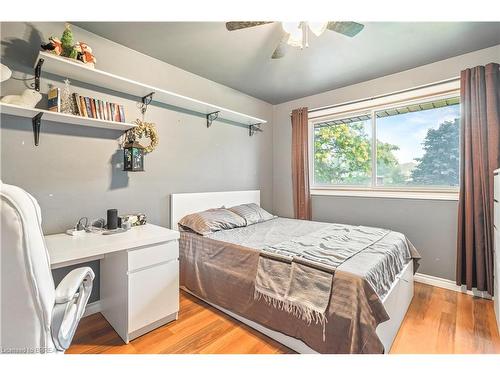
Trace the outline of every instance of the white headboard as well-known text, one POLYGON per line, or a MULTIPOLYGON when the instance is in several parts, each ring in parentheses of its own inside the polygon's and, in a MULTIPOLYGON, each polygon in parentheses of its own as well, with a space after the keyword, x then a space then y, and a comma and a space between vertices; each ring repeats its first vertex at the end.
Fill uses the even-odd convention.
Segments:
POLYGON ((217 208, 222 206, 229 207, 241 204, 250 203, 255 203, 260 205, 260 190, 250 190, 248 191, 209 192, 201 193, 189 193, 171 194, 170 210, 171 228, 177 230, 177 224, 180 219, 189 214, 206 210, 212 208, 217 208))

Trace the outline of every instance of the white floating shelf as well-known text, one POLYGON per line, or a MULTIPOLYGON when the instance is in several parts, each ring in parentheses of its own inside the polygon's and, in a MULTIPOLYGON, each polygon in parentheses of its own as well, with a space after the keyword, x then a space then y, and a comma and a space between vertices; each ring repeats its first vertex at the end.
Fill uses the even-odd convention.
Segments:
POLYGON ((117 122, 91 118, 56 112, 35 108, 27 108, 15 105, 0 103, 0 113, 22 117, 32 118, 41 113, 42 113, 41 121, 50 121, 74 125, 78 125, 90 127, 102 128, 121 131, 125 131, 137 126, 136 124, 117 122))
POLYGON ((74 79, 92 85, 139 97, 144 97, 154 91, 154 101, 206 115, 211 113, 218 112, 218 119, 223 119, 245 125, 265 124, 267 121, 259 118, 247 115, 195 99, 181 95, 156 87, 144 84, 100 70, 89 67, 79 62, 57 56, 53 54, 45 52, 40 52, 36 64, 40 58, 45 60, 40 70, 66 78, 74 79))

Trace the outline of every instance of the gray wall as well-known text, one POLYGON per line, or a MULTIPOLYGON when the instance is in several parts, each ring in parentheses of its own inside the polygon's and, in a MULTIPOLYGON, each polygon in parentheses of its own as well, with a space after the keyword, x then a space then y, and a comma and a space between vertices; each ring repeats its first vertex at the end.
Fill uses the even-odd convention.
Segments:
MULTIPOLYGON (((453 280, 455 273, 455 253, 457 230, 457 201, 449 201, 359 197, 313 196, 313 219, 322 221, 372 225, 389 228, 405 233, 418 249, 423 257, 419 272, 434 276, 453 280)), ((273 205, 274 213, 280 216, 293 217, 291 181, 291 128, 289 115, 292 109, 304 106, 314 108, 326 106, 388 93, 459 76, 461 69, 500 60, 500 45, 492 47, 366 82, 280 104, 274 107, 273 124, 273 205)))
MULTIPOLYGON (((75 39, 85 41, 93 48, 100 69, 268 120, 265 131, 249 138, 247 128, 216 122, 207 130, 205 118, 153 105, 148 109, 146 120, 156 124, 160 140, 157 150, 145 157, 145 173, 127 173, 120 170, 122 154, 118 149, 119 132, 102 129, 65 125, 43 121, 39 147, 34 146, 30 119, 2 115, 1 121, 1 179, 6 183, 18 185, 34 195, 40 204, 43 215, 43 229, 46 234, 61 232, 74 225, 78 217, 87 216, 93 218, 105 217, 107 208, 117 208, 120 213, 144 212, 149 222, 169 227, 169 194, 176 192, 211 191, 260 189, 263 207, 272 210, 272 105, 187 72, 77 28, 73 27, 75 39)), ((60 36, 64 28, 64 23, 1 23, 1 61, 12 69, 15 77, 31 76, 39 45, 51 35, 60 36)), ((137 99, 119 93, 109 92, 74 81, 73 88, 75 92, 125 104, 127 119, 132 120, 138 117, 137 99)), ((11 79, 2 83, 2 95, 20 93, 25 87, 25 81, 11 79)), ((62 87, 62 80, 59 76, 42 80, 41 92, 47 92, 49 82, 62 87)), ((65 269, 55 274, 56 279, 69 270, 65 269)))

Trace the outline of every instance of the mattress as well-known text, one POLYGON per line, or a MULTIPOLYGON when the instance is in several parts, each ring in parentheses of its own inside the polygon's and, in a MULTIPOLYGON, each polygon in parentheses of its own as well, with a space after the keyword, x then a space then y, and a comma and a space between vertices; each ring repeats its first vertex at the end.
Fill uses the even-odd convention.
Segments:
POLYGON ((326 326, 304 321, 285 311, 279 310, 254 297, 254 285, 260 250, 292 238, 297 238, 318 230, 326 228, 331 224, 282 218, 277 219, 244 227, 221 231, 204 236, 189 232, 181 232, 180 247, 181 285, 206 300, 265 326, 301 340, 319 353, 383 353, 383 347, 375 332, 377 325, 389 318, 381 302, 396 278, 408 261, 419 258, 419 254, 403 234, 391 231, 387 236, 347 260, 337 268, 333 279, 327 317, 326 326))

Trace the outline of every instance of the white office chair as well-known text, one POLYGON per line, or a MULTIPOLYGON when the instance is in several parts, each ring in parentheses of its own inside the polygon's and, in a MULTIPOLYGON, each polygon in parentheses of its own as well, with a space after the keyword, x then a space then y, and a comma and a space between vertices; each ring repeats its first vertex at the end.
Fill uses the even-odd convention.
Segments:
POLYGON ((40 207, 34 198, 20 187, 4 184, 0 181, 1 206, 1 300, 0 351, 4 353, 44 353, 63 352, 69 347, 90 295, 94 276, 92 269, 88 267, 79 268, 70 272, 55 289, 50 267, 49 257, 42 232, 40 207))

